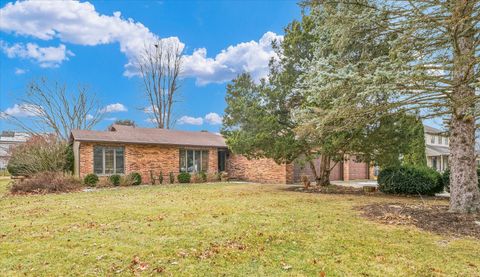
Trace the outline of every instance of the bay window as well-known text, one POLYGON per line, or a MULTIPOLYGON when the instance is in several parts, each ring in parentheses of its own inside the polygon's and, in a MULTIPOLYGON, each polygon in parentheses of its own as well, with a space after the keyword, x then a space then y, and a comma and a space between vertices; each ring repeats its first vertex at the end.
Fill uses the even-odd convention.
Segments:
POLYGON ((181 172, 202 172, 200 171, 208 172, 208 163, 209 151, 207 150, 183 149, 180 149, 179 167, 181 172))
POLYGON ((124 174, 124 147, 113 147, 99 146, 95 146, 93 152, 94 158, 93 166, 94 164, 94 173, 100 175, 124 174))

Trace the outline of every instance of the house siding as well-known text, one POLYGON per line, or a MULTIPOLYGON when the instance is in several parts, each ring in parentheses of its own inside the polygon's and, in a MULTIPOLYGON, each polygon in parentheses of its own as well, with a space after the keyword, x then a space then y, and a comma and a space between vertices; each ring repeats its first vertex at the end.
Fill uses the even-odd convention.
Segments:
MULTIPOLYGON (((218 148, 212 147, 183 147, 168 145, 126 144, 110 144, 90 142, 78 142, 78 151, 75 151, 76 161, 76 175, 83 179, 87 174, 93 173, 93 149, 95 145, 104 146, 123 146, 125 149, 125 175, 134 172, 139 172, 142 176, 143 183, 150 183, 150 179, 151 171, 156 178, 162 171, 165 180, 168 180, 168 174, 172 171, 176 177, 179 172, 179 149, 191 149, 208 150, 209 154, 208 169, 207 173, 217 173, 218 169, 218 148)), ((230 154, 227 159, 226 164, 226 171, 228 172, 229 178, 253 182, 264 183, 271 183, 288 184, 300 182, 301 175, 308 175, 313 182, 313 176, 308 165, 300 165, 299 163, 285 164, 277 164, 274 160, 265 158, 259 159, 248 159, 244 156, 240 155, 230 154)), ((331 180, 369 179, 369 171, 368 164, 364 163, 358 163, 351 159, 336 165, 331 172, 331 180)), ((316 160, 316 167, 320 167, 320 161, 316 160)))
MULTIPOLYGON (((121 146, 125 147, 125 174, 137 172, 141 174, 143 183, 149 183, 151 172, 156 178, 162 172, 166 181, 168 178, 168 173, 173 172, 176 176, 179 172, 179 151, 183 147, 164 145, 125 144, 109 144, 97 143, 81 142, 79 148, 78 154, 79 164, 79 177, 82 178, 86 175, 93 172, 93 148, 95 145, 104 146, 121 146)), ((217 154, 217 148, 193 147, 191 149, 209 150, 208 173, 216 173, 218 169, 217 154)))

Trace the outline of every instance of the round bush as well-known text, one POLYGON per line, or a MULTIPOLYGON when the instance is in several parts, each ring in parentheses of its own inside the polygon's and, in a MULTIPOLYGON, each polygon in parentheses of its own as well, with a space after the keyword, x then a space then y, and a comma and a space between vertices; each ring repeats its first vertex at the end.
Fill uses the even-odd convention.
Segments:
POLYGON ((84 178, 84 184, 91 186, 95 186, 98 183, 99 179, 97 175, 92 173, 87 175, 84 178))
POLYGON ((111 185, 118 186, 119 186, 121 181, 121 176, 117 174, 116 174, 109 176, 109 181, 113 184, 111 185))
POLYGON ((433 195, 442 191, 443 191, 443 184, 441 180, 441 174, 433 169, 424 167, 404 166, 396 167, 386 168, 380 171, 378 178, 379 190, 388 194, 392 194, 433 195))
POLYGON ((140 174, 137 172, 133 172, 129 174, 129 176, 133 182, 132 184, 135 185, 140 185, 142 183, 142 179, 140 174))
POLYGON ((190 183, 191 175, 187 172, 180 172, 182 173, 178 174, 177 178, 179 183, 190 183))
POLYGON ((200 179, 204 182, 207 182, 207 175, 205 171, 201 171, 199 174, 200 179))
MULTIPOLYGON (((444 187, 447 192, 450 192, 450 171, 449 169, 445 171, 444 172, 442 175, 441 180, 444 187)), ((480 188, 480 168, 477 168, 477 172, 478 184, 479 190, 480 188)))

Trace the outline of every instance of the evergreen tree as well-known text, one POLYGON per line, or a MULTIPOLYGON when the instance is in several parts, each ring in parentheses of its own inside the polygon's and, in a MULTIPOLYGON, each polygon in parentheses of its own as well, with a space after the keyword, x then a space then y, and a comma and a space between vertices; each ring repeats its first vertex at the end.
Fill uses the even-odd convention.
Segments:
POLYGON ((328 122, 342 122, 342 128, 349 129, 357 125, 359 121, 374 122, 383 113, 417 111, 425 118, 442 117, 447 121, 450 140, 451 197, 450 206, 451 211, 468 212, 480 211, 480 195, 476 170, 475 133, 478 116, 478 93, 480 73, 480 0, 427 1, 338 1, 334 2, 318 0, 310 3, 316 14, 314 33, 318 36, 327 38, 327 44, 318 43, 306 77, 304 88, 324 91, 319 95, 338 94, 329 107, 315 116, 324 123, 316 123, 321 126, 328 122), (332 9, 343 9, 331 20, 321 16, 332 9), (382 42, 387 42, 387 49, 382 48, 382 42), (360 37, 350 30, 359 30, 360 37), (357 51, 350 51, 352 46, 357 51))

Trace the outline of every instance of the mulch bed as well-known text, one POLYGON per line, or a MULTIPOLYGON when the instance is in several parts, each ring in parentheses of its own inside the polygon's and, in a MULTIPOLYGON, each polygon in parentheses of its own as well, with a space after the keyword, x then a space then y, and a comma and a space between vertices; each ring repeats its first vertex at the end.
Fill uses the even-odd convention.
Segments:
POLYGON ((290 190, 301 192, 310 193, 314 193, 335 194, 354 194, 358 195, 369 194, 376 194, 379 192, 377 191, 368 192, 362 188, 346 186, 332 185, 334 184, 327 186, 310 186, 309 188, 305 188, 302 186, 298 186, 287 188, 290 190))
POLYGON ((467 214, 453 213, 448 211, 448 206, 444 205, 415 205, 398 203, 388 204, 377 203, 364 206, 355 207, 362 212, 362 216, 374 221, 385 224, 394 225, 412 225, 423 230, 433 232, 442 235, 459 236, 467 236, 480 239, 480 214, 467 214))

